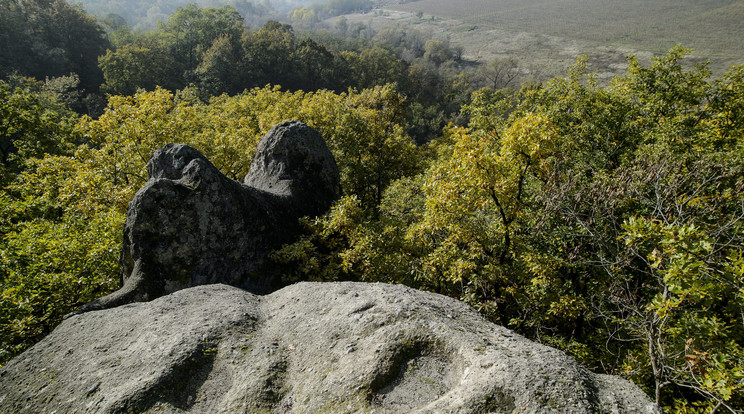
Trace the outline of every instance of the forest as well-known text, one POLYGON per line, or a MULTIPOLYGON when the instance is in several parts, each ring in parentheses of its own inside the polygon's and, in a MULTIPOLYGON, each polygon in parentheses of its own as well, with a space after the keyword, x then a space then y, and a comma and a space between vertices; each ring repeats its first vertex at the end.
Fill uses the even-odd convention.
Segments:
POLYGON ((292 25, 271 20, 251 28, 236 7, 184 5, 151 30, 136 30, 120 19, 97 19, 63 0, 0 0, 0 362, 0 366, 47 335, 70 310, 119 288, 119 252, 128 202, 147 179, 145 164, 154 150, 170 142, 186 143, 202 151, 228 178, 241 179, 247 172, 257 142, 275 123, 296 118, 318 130, 337 159, 344 195, 325 216, 303 219, 303 236, 273 253, 269 271, 278 272, 285 282, 346 280, 397 283, 454 297, 474 307, 487 318, 536 341, 562 349, 595 372, 620 375, 638 384, 666 413, 744 412, 744 65, 715 78, 705 64, 685 65, 689 50, 678 45, 646 64, 629 55, 627 72, 601 85, 582 58, 564 75, 544 82, 513 83, 517 62, 506 58, 478 64, 464 60, 457 49, 414 28, 394 27, 378 31, 340 19, 333 32, 296 31, 292 25))

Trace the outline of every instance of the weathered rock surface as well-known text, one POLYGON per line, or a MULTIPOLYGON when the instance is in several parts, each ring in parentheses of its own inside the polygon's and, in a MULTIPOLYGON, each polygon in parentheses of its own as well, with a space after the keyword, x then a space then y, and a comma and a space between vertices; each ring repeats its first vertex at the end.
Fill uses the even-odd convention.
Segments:
POLYGON ((278 288, 276 280, 259 271, 269 253, 292 239, 299 231, 298 218, 308 215, 314 216, 324 213, 340 194, 339 174, 333 156, 318 133, 303 123, 293 121, 277 125, 260 141, 249 172, 242 184, 225 177, 198 151, 185 145, 170 144, 156 151, 147 165, 149 180, 137 193, 129 206, 124 232, 121 261, 123 287, 112 294, 83 306, 78 312, 107 308, 136 301, 147 301, 187 287, 216 283, 222 283, 259 293, 267 293, 278 288))
POLYGON ((319 134, 305 124, 295 121, 276 125, 259 143, 250 170, 242 182, 246 185, 264 191, 280 198, 288 215, 295 217, 321 215, 327 211, 331 203, 339 197, 340 191, 339 173, 332 154, 319 134))
POLYGON ((182 290, 150 302, 136 303, 70 317, 41 342, 9 362, 0 372, 0 413, 126 413, 130 412, 199 413, 329 413, 352 412, 393 413, 596 413, 655 413, 654 405, 635 385, 617 377, 592 374, 562 352, 529 341, 507 329, 488 322, 467 306, 451 298, 394 285, 351 283, 300 283, 260 297, 226 285, 201 286, 182 290))

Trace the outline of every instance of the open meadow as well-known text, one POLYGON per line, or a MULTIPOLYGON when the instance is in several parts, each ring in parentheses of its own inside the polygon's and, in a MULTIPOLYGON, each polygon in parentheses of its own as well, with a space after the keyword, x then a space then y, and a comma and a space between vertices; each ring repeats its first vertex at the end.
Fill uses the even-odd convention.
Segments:
POLYGON ((722 74, 733 64, 744 64, 744 0, 658 0, 654 1, 634 0, 621 1, 597 0, 420 0, 415 1, 388 1, 375 13, 346 16, 351 20, 361 21, 377 27, 391 24, 414 25, 448 39, 453 45, 463 47, 463 58, 484 62, 495 57, 515 57, 519 59, 524 81, 530 78, 543 79, 562 74, 580 55, 587 54, 590 59, 590 67, 604 80, 624 71, 626 54, 636 54, 644 62, 654 54, 661 54, 677 44, 695 49, 688 61, 695 64, 709 59, 714 74, 722 74))

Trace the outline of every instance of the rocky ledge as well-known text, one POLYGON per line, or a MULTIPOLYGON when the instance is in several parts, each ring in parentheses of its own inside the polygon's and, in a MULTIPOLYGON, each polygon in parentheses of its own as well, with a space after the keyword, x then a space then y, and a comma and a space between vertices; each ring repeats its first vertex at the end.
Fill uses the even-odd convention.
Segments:
POLYGON ((358 412, 381 413, 596 413, 654 413, 656 407, 640 389, 622 378, 591 373, 562 352, 530 341, 507 329, 488 322, 465 304, 450 298, 397 285, 350 283, 299 283, 262 297, 225 285, 196 286, 154 300, 76 315, 66 320, 45 339, 0 369, 0 413, 118 413, 141 412, 176 413, 335 413, 358 412))

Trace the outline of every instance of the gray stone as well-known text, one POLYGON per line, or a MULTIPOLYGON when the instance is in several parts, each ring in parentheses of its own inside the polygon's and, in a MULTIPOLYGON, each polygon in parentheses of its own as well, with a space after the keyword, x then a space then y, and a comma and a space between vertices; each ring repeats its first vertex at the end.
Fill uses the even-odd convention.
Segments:
POLYGON ((0 413, 126 413, 130 412, 191 413, 281 412, 308 413, 370 412, 375 413, 656 413, 655 405, 639 388, 622 378, 591 373, 562 352, 530 341, 507 329, 492 324, 463 303, 450 298, 397 285, 350 283, 299 283, 262 297, 225 285, 198 286, 150 301, 72 316, 38 344, 9 362, 0 374, 0 413))
POLYGON ((340 193, 339 173, 333 157, 325 143, 317 132, 303 123, 294 121, 277 125, 260 141, 249 172, 244 179, 243 184, 270 193, 281 198, 290 206, 290 216, 317 216, 326 212, 331 202, 338 198, 340 193))
POLYGON ((269 253, 292 239, 299 230, 298 218, 305 216, 316 216, 325 212, 340 194, 339 175, 333 156, 318 133, 303 123, 292 121, 275 126, 259 143, 249 173, 242 184, 225 177, 198 151, 185 145, 171 144, 155 152, 147 165, 149 180, 130 203, 125 224, 121 258, 122 289, 81 307, 76 313, 112 307, 136 301, 147 301, 187 287, 216 283, 228 284, 257 293, 267 293, 279 287, 277 278, 261 270, 269 253))

